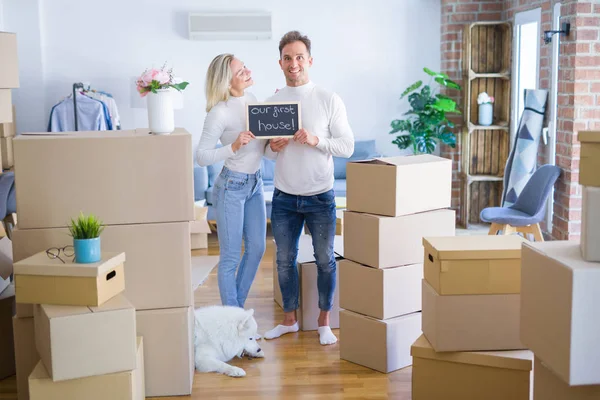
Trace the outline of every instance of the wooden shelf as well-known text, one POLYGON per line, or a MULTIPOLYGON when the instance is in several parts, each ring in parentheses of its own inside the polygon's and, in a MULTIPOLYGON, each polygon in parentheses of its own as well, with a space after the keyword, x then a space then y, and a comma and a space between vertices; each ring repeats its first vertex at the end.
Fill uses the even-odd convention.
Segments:
POLYGON ((477 73, 470 69, 469 68, 467 77, 468 76, 469 80, 486 78, 487 79, 502 79, 507 80, 511 78, 511 75, 509 71, 498 72, 482 73, 477 73))
POLYGON ((493 182, 500 182, 504 180, 504 176, 486 175, 472 175, 464 173, 462 174, 463 180, 467 180, 469 182, 480 182, 484 181, 493 182))
POLYGON ((468 124, 468 129, 469 133, 471 133, 476 130, 501 130, 508 131, 510 128, 508 121, 500 121, 493 125, 488 126, 476 125, 470 122, 468 124))

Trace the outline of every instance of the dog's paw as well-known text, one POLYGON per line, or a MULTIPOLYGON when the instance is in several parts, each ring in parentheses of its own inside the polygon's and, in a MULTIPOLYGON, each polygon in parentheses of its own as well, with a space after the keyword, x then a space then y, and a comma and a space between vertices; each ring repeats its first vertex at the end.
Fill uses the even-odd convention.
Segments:
POLYGON ((246 376, 246 372, 242 369, 238 367, 232 366, 225 371, 225 374, 231 377, 242 377, 246 376))

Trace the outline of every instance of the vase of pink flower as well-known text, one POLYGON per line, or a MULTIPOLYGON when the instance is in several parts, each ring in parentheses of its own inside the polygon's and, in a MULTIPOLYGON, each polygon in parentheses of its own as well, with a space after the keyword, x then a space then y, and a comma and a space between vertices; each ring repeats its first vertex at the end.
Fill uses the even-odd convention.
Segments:
POLYGON ((478 124, 482 126, 488 126, 492 125, 493 121, 493 109, 494 97, 490 96, 485 92, 483 92, 478 95, 477 101, 479 106, 478 113, 478 124))
POLYGON ((148 118, 150 131, 154 134, 159 135, 169 134, 174 131, 174 111, 172 95, 173 90, 183 91, 187 86, 189 82, 174 83, 172 69, 166 69, 166 64, 160 69, 147 69, 138 79, 136 83, 137 89, 142 97, 147 97, 148 118))

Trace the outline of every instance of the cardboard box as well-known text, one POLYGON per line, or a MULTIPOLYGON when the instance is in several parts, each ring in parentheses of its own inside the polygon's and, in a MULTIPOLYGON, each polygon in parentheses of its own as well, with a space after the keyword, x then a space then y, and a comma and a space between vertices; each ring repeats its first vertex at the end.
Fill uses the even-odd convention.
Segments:
POLYGON ((340 315, 340 358, 384 373, 388 373, 411 365, 410 346, 421 334, 421 313, 414 313, 382 321, 345 310, 341 310, 340 315))
POLYGON ((451 207, 452 160, 430 155, 415 155, 381 158, 365 161, 347 162, 347 210, 390 216, 398 216, 451 207))
POLYGON ((412 264, 423 263, 423 254, 422 237, 427 236, 451 236, 455 234, 455 210, 436 210, 427 212, 397 217, 390 217, 352 212, 346 212, 344 216, 344 258, 375 268, 386 268, 412 264))
POLYGON ((0 123, 0 137, 4 138, 7 137, 14 137, 16 134, 16 120, 15 107, 13 104, 12 109, 12 122, 6 122, 0 123))
POLYGON ((506 236, 473 235, 469 236, 433 237, 423 237, 423 245, 425 249, 424 264, 424 275, 428 283, 441 295, 470 294, 503 294, 520 293, 520 279, 521 247, 525 239, 515 235, 506 236))
MULTIPOLYGON (((320 312, 318 301, 319 295, 317 283, 318 273, 316 263, 305 263, 300 266, 301 281, 300 288, 300 303, 301 313, 297 315, 301 331, 309 331, 318 330, 318 319, 320 312)), ((340 310, 339 291, 339 262, 335 262, 338 273, 336 273, 336 288, 334 293, 332 309, 330 311, 330 328, 335 329, 339 328, 339 314, 340 310)))
POLYGON ((137 334, 144 337, 145 395, 149 397, 191 395, 194 373, 194 364, 193 331, 195 323, 193 307, 136 311, 137 334))
MULTIPOLYGON (((171 223, 120 225, 106 226, 102 234, 102 250, 109 252, 124 252, 127 258, 125 270, 125 295, 137 310, 147 309, 180 307, 193 305, 189 222, 171 223)), ((63 247, 71 242, 67 228, 47 229, 13 229, 13 247, 15 262, 51 247, 63 247)))
POLYGON ((600 169, 600 131, 578 131, 578 137, 581 144, 579 171, 579 183, 584 186, 600 187, 600 174, 597 173, 600 169))
POLYGON ((118 295, 99 307, 40 305, 34 305, 34 316, 36 347, 43 363, 53 381, 59 381, 132 370, 136 368, 136 326, 135 309, 123 295, 118 295))
POLYGON ((600 289, 600 263, 587 262, 582 259, 579 242, 573 241, 551 241, 524 244, 522 252, 522 288, 520 309, 521 327, 521 339, 525 345, 563 380, 571 386, 600 384, 600 344, 597 340, 600 336, 600 289))
POLYGON ((89 264, 76 263, 60 254, 63 261, 57 258, 52 258, 44 251, 22 260, 14 263, 15 284, 17 295, 16 299, 17 303, 86 306, 99 306, 123 291, 125 286, 124 266, 125 262, 125 253, 103 252, 101 261, 89 264))
POLYGON ((461 295, 441 296, 423 279, 422 284, 422 306, 423 320, 422 331, 435 350, 439 352, 450 351, 481 351, 504 350, 519 350, 527 348, 520 342, 519 331, 520 294, 472 295, 461 295))
POLYGON ((502 400, 529 400, 532 387, 531 377, 533 354, 528 350, 514 351, 468 352, 435 352, 431 345, 423 335, 411 346, 411 354, 413 358, 412 375, 412 400, 464 400, 469 399, 502 400))
POLYGON ((339 276, 340 307, 344 309, 383 320, 403 315, 421 311, 421 282, 423 278, 423 264, 417 264, 385 269, 376 269, 364 266, 348 260, 340 260, 338 272, 339 276))
POLYGON ((92 212, 108 225, 190 221, 194 220, 192 145, 191 135, 183 129, 177 129, 169 135, 152 135, 146 130, 131 130, 33 134, 22 134, 14 138, 15 175, 17 206, 19 213, 19 225, 20 229, 66 227, 71 218, 82 212, 87 213, 92 212))
POLYGON ((133 370, 117 373, 98 375, 79 379, 57 382, 53 382, 48 372, 41 361, 36 365, 29 378, 30 396, 31 400, 103 400, 107 399, 116 400, 145 400, 144 353, 145 344, 142 337, 136 337, 135 366, 133 370))
POLYGON ((14 137, 0 137, 0 147, 2 166, 3 169, 9 169, 14 166, 13 138, 14 137))
POLYGON ((592 262, 600 262, 600 237, 600 187, 592 187, 584 186, 582 189, 582 213, 581 236, 581 248, 583 259, 592 262))
POLYGON ((32 318, 33 316, 33 304, 29 304, 17 303, 15 304, 16 308, 16 312, 15 315, 19 318, 32 318))
POLYGON ((3 61, 0 64, 0 89, 19 88, 19 71, 18 64, 17 41, 16 33, 0 32, 0 59, 3 61))
POLYGON ((12 94, 11 89, 0 89, 0 123, 13 123, 12 114, 12 94))
POLYGON ((34 322, 34 318, 20 318, 15 316, 13 319, 14 343, 15 358, 16 364, 16 378, 17 384, 18 400, 29 400, 29 386, 28 377, 40 359, 35 345, 34 322))
POLYGON ((0 380, 15 374, 16 370, 15 363, 14 342, 12 320, 15 310, 15 291, 13 285, 9 285, 0 295, 0 376, 0 380))
POLYGON ((600 385, 570 386, 548 368, 538 357, 534 357, 534 380, 533 385, 534 393, 533 400, 588 400, 600 398, 600 385))
MULTIPOLYGON (((195 221, 190 221, 191 247, 192 250, 199 249, 204 249, 208 248, 208 236, 211 232, 210 227, 206 219, 200 220, 196 219, 195 221)), ((198 217, 198 215, 195 216, 198 217)))

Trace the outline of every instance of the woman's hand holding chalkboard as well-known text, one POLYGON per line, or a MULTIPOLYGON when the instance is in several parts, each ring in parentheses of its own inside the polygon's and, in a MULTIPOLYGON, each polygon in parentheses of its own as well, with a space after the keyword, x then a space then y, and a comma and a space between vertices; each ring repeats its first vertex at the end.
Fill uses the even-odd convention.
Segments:
POLYGON ((235 153, 236 152, 243 146, 244 146, 250 142, 251 140, 255 138, 255 136, 252 132, 248 131, 245 131, 240 133, 240 134, 236 140, 232 145, 232 149, 235 153))
POLYGON ((307 144, 313 147, 318 146, 316 145, 320 142, 319 141, 318 137, 310 134, 306 129, 302 128, 295 133, 293 137, 295 141, 296 141, 302 144, 307 144))
POLYGON ((274 139, 270 139, 269 143, 270 147, 273 152, 279 152, 285 148, 289 142, 290 138, 272 138, 274 139))

